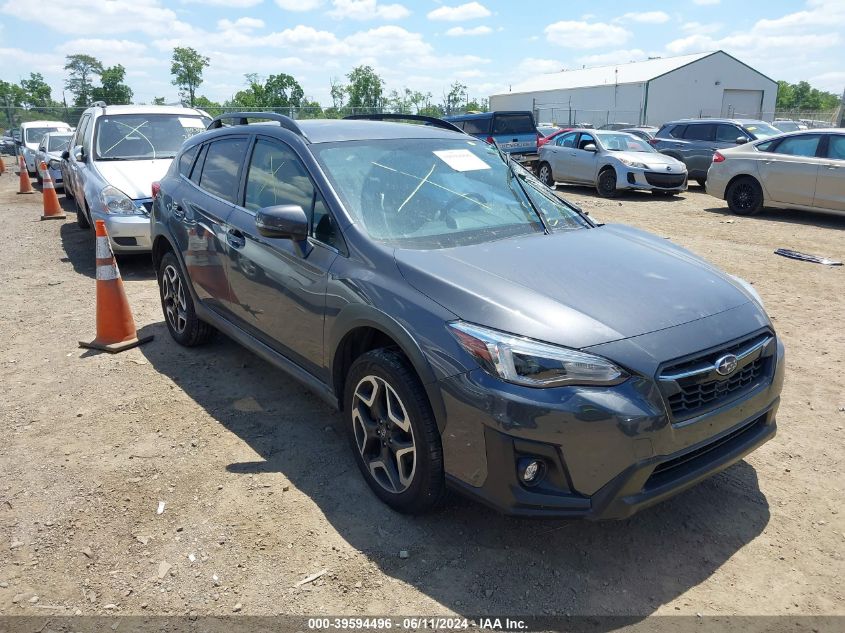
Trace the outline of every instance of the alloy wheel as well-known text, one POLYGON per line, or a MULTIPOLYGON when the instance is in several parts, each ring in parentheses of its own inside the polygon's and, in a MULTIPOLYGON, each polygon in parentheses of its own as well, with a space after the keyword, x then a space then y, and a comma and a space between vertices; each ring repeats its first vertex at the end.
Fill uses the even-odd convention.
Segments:
POLYGON ((754 208, 755 194, 753 187, 749 183, 743 182, 736 184, 732 193, 732 201, 736 208, 745 211, 754 208))
POLYGON ((173 265, 166 265, 162 278, 162 298, 165 314, 171 327, 178 333, 184 332, 187 326, 187 306, 183 284, 180 275, 173 265))
POLYGON ((540 181, 544 184, 548 186, 552 186, 553 184, 551 172, 550 168, 547 164, 543 164, 540 169, 539 176, 540 181))
POLYGON ((406 408, 395 390, 383 378, 373 375, 368 375, 361 379, 355 389, 352 406, 352 421, 355 440, 361 456, 372 478, 388 492, 398 494, 407 490, 413 481, 416 468, 416 447, 413 430, 406 408))

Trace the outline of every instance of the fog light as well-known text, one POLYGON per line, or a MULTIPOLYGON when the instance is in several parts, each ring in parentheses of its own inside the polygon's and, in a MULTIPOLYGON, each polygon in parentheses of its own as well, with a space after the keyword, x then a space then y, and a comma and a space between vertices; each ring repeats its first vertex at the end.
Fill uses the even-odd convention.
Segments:
POLYGON ((526 457, 520 459, 517 465, 518 475, 522 483, 528 486, 535 485, 540 482, 543 477, 545 469, 543 461, 535 458, 526 457))

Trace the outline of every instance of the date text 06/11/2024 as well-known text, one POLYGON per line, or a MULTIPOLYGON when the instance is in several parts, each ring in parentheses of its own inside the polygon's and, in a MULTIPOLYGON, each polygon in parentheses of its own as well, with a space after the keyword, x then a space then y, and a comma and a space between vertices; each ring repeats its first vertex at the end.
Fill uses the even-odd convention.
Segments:
POLYGON ((498 631, 525 631, 528 627, 524 620, 507 618, 489 617, 483 617, 471 619, 459 617, 407 617, 394 619, 389 617, 342 617, 338 618, 324 617, 307 619, 307 628, 311 630, 386 630, 395 629, 416 631, 421 630, 444 631, 465 630, 470 627, 498 631))

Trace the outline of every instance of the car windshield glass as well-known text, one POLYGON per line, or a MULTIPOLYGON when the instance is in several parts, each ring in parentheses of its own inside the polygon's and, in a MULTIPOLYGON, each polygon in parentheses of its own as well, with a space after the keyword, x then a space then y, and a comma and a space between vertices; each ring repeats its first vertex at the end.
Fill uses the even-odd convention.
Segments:
POLYGON ((763 122, 758 123, 749 124, 742 126, 746 131, 754 135, 758 139, 763 139, 778 135, 783 132, 763 122))
POLYGON ((624 133, 596 132, 595 134, 606 149, 610 151, 621 151, 651 153, 657 152, 654 148, 642 139, 630 134, 624 133))
POLYGON ((95 139, 95 157, 99 160, 136 160, 173 158, 185 140, 196 134, 205 130, 208 118, 187 114, 134 114, 104 115, 97 119, 95 139))
POLYGON ((353 217, 373 239, 402 248, 434 249, 479 243, 545 231, 537 211, 544 214, 549 228, 562 230, 589 227, 589 223, 563 202, 548 199, 552 194, 541 196, 534 187, 542 187, 519 168, 515 177, 495 147, 481 142, 458 139, 397 139, 330 143, 312 146, 312 150, 353 217))
POLYGON ((51 132, 55 132, 61 129, 57 127, 31 127, 25 129, 25 143, 36 143, 40 142, 44 135, 51 132))
POLYGON ((47 151, 52 152, 59 151, 65 149, 70 141, 71 135, 69 134, 67 135, 57 136, 51 135, 48 139, 47 147, 47 151))

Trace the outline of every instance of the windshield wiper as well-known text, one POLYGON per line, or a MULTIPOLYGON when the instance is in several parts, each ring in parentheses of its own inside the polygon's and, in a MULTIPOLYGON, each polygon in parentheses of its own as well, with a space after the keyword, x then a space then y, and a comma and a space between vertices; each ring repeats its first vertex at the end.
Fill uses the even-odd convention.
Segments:
POLYGON ((533 200, 524 187, 516 173, 510 157, 505 153, 501 149, 495 142, 494 145, 500 157, 506 164, 508 171, 508 176, 507 183, 512 190, 512 181, 515 179, 524 196, 528 201, 533 211, 539 219, 545 234, 550 234, 551 231, 542 212, 536 205, 533 200))

